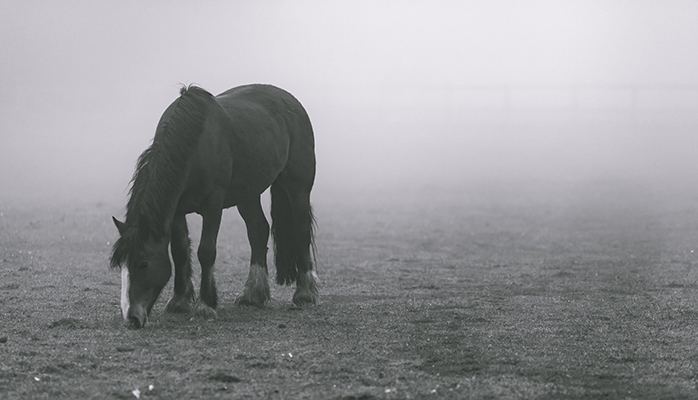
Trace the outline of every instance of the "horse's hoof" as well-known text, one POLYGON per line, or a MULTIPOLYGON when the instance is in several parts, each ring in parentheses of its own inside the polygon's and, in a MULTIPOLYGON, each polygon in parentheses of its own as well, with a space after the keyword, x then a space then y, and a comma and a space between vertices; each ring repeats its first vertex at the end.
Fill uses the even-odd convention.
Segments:
POLYGON ((316 293, 305 291, 297 291, 293 297, 293 304, 296 306, 301 308, 310 307, 317 305, 318 297, 316 293))
POLYGON ((318 289, 318 279, 315 271, 308 271, 299 275, 298 278, 296 290, 293 297, 293 303, 299 307, 305 307, 314 306, 317 304, 319 296, 318 289))
POLYGON ((195 306, 194 311, 194 315, 200 318, 207 319, 217 319, 217 313, 214 309, 202 302, 198 302, 195 306))
POLYGON ((236 306, 249 306, 254 307, 261 308, 265 306, 265 303, 258 301, 253 300, 242 297, 238 297, 235 301, 236 306))
POLYGON ((262 307, 271 299, 270 288, 268 282, 268 274, 266 268, 256 264, 251 264, 248 278, 245 284, 243 292, 235 299, 235 304, 238 305, 262 307))
POLYGON ((260 293, 252 293, 245 291, 235 299, 235 304, 241 306, 245 306, 264 307, 270 299, 270 294, 262 292, 260 293))
POLYGON ((186 298, 180 297, 179 298, 173 297, 166 305, 165 311, 171 313, 190 313, 192 310, 192 302, 186 298))

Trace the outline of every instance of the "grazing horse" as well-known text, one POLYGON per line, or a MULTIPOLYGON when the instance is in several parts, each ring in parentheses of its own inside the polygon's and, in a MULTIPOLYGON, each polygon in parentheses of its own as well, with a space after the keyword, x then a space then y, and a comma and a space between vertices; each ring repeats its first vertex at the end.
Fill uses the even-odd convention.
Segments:
POLYGON ((236 206, 246 225, 251 251, 249 275, 242 292, 236 300, 237 304, 262 306, 270 299, 266 256, 270 228, 261 206, 260 196, 271 185, 271 211, 277 283, 289 285, 296 281, 293 303, 300 306, 317 304, 317 283, 312 260, 314 220, 309 198, 314 181, 316 165, 313 131, 306 111, 290 93, 273 86, 256 84, 237 87, 215 96, 196 86, 183 87, 178 98, 163 112, 151 145, 140 156, 133 176, 124 223, 112 217, 120 235, 111 252, 111 268, 121 267, 121 308, 123 317, 130 328, 143 328, 158 296, 171 277, 169 246, 174 264, 174 295, 165 308, 169 312, 193 312, 214 317, 218 301, 213 269, 216 256, 216 244, 223 209, 236 206), (190 212, 202 215, 202 231, 197 254, 201 267, 200 301, 196 301, 192 282, 191 249, 186 217, 190 212))

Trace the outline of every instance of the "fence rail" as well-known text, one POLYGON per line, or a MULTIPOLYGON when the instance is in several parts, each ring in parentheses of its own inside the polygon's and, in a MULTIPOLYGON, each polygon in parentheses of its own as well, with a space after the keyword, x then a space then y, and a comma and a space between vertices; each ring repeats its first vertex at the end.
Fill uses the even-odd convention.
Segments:
POLYGON ((698 124, 698 85, 617 85, 469 85, 434 87, 389 87, 344 89, 336 91, 331 97, 345 105, 361 108, 364 112, 399 118, 408 115, 412 117, 440 117, 468 121, 524 122, 558 121, 563 122, 596 122, 646 123, 653 122, 698 124))

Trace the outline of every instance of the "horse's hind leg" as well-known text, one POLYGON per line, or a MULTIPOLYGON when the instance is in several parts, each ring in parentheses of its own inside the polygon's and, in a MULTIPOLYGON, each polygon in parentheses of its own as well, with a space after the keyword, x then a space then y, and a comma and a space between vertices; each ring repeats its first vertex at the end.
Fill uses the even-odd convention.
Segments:
MULTIPOLYGON (((316 305, 318 300, 317 276, 313 269, 311 250, 313 243, 313 216, 310 201, 310 189, 303 189, 303 186, 283 176, 272 185, 272 215, 274 219, 275 231, 277 271, 286 270, 295 275, 296 285, 296 290, 293 297, 293 303, 299 306, 316 305)), ((289 282, 288 274, 287 277, 276 276, 279 283, 289 282)), ((312 187, 312 180, 310 184, 305 186, 312 187)), ((294 276, 290 275, 292 280, 294 276)))
POLYGON ((269 235, 269 225, 264 215, 260 202, 259 195, 257 197, 243 201, 238 204, 238 210, 245 222, 249 241, 251 248, 251 260, 249 274, 243 291, 236 300, 236 304, 245 305, 262 306, 270 300, 270 290, 268 282, 267 253, 267 247, 269 235))
POLYGON ((191 242, 189 238, 187 223, 185 214, 175 216, 172 223, 171 246, 172 255, 175 267, 174 286, 174 294, 172 298, 168 303, 165 310, 169 312, 181 313, 190 312, 194 299, 194 291, 191 279, 191 242))
POLYGON ((300 191, 295 196, 291 196, 291 200, 294 216, 294 229, 297 238, 298 254, 298 275, 296 285, 296 290, 293 297, 293 303, 300 306, 317 304, 318 298, 317 275, 313 268, 313 264, 311 256, 311 248, 313 245, 313 218, 312 211, 309 199, 310 193, 300 191))

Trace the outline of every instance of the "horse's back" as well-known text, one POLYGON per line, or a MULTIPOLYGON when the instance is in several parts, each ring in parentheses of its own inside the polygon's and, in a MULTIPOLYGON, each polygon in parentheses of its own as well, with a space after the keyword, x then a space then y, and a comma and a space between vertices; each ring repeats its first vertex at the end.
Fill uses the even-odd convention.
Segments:
POLYGON ((254 141, 260 143, 282 143, 288 140, 288 155, 293 163, 299 163, 295 158, 301 158, 314 163, 314 137, 311 123, 307 112, 298 100, 288 92, 273 85, 257 84, 251 84, 233 88, 216 96, 216 100, 232 119, 235 128, 239 131, 235 135, 248 136, 244 140, 254 136, 254 141))
POLYGON ((304 108, 296 98, 286 91, 272 85, 254 84, 236 87, 213 97, 230 118, 231 128, 229 135, 234 163, 229 191, 229 195, 232 199, 243 187, 245 192, 252 194, 263 191, 284 171, 298 169, 311 170, 314 178, 315 161, 313 133, 309 118, 304 108))
POLYGON ((232 88, 214 97, 216 101, 229 113, 234 120, 241 117, 245 118, 251 116, 259 118, 272 118, 279 122, 294 125, 287 127, 293 130, 292 134, 304 134, 312 136, 312 131, 308 115, 299 101, 287 91, 272 85, 260 84, 251 84, 232 88))
POLYGON ((276 86, 265 84, 249 84, 236 87, 228 90, 214 97, 221 103, 231 105, 237 103, 250 102, 258 104, 266 107, 273 108, 282 102, 295 108, 303 108, 295 97, 288 92, 276 86))

